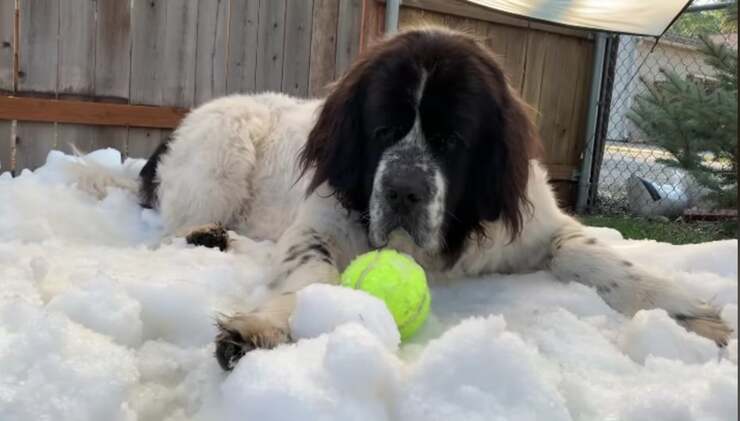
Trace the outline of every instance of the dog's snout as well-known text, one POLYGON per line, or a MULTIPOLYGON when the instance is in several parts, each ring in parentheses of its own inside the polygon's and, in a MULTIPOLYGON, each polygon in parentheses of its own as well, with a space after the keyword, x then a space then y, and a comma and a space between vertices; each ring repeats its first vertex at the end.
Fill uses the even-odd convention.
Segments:
POLYGON ((386 192, 385 196, 388 203, 394 211, 401 212, 408 212, 415 208, 420 203, 426 201, 429 195, 428 188, 420 176, 407 175, 402 177, 396 177, 386 183, 386 192))

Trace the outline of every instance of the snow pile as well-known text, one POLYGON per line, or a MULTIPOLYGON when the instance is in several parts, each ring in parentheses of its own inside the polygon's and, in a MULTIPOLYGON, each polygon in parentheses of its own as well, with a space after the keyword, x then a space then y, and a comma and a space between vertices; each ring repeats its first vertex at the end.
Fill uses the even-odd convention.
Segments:
MULTIPOLYGON (((138 207, 135 196, 125 189, 112 189, 102 201, 81 192, 64 168, 77 158, 52 152, 46 166, 13 179, 7 174, 0 176, 0 420, 7 421, 38 419, 69 420, 288 420, 292 419, 383 420, 591 420, 595 419, 706 420, 737 419, 737 337, 722 351, 709 341, 679 327, 661 310, 642 311, 630 319, 614 312, 587 286, 557 282, 548 272, 497 276, 432 287, 433 303, 429 321, 411 342, 400 345, 391 317, 379 301, 361 292, 321 284, 302 290, 291 323, 297 342, 273 350, 248 353, 231 374, 222 373, 213 357, 214 316, 250 308, 265 297, 267 262, 272 244, 253 242, 247 256, 188 246, 180 239, 163 239, 158 214, 138 207)), ((593 228, 591 234, 616 247, 625 257, 655 268, 722 307, 722 318, 737 328, 737 240, 676 247, 650 241, 625 241, 613 230, 593 228)), ((87 158, 120 173, 135 174, 144 162, 131 159, 120 165, 120 154, 107 149, 87 158)))

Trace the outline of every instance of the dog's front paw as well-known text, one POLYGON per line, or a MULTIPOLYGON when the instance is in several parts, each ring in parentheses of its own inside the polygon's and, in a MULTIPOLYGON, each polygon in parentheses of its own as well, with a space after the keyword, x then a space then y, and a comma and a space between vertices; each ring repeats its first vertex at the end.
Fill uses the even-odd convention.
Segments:
POLYGON ((248 352, 257 348, 269 349, 289 341, 289 335, 286 329, 276 326, 258 315, 248 314, 238 314, 227 318, 218 320, 217 325, 219 332, 215 339, 216 347, 215 356, 222 369, 229 371, 233 369, 241 358, 248 352))
POLYGON ((191 229, 185 236, 186 242, 196 246, 202 246, 210 248, 218 248, 222 251, 225 251, 228 247, 228 234, 224 226, 220 224, 208 224, 191 229))

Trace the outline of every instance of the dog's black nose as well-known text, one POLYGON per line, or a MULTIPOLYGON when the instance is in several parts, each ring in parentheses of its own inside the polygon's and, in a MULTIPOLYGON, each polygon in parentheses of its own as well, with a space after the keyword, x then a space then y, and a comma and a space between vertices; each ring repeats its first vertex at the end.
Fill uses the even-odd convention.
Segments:
POLYGON ((408 213, 421 203, 427 200, 429 195, 428 188, 420 177, 412 175, 407 175, 403 177, 395 177, 387 182, 385 188, 387 202, 393 210, 400 213, 404 212, 408 213))

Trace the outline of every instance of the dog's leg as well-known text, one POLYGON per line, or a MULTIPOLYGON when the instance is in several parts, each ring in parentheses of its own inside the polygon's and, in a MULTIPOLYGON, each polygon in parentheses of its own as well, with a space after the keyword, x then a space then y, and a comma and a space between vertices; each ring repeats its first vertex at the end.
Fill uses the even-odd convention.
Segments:
POLYGON ((678 284, 652 273, 645 268, 618 256, 615 252, 594 238, 590 238, 582 231, 580 226, 571 226, 563 229, 552 239, 550 267, 555 276, 562 280, 568 281, 573 280, 595 288, 601 297, 614 309, 626 315, 630 316, 642 309, 663 308, 682 326, 714 341, 721 346, 726 344, 731 331, 719 317, 719 311, 700 299, 691 295, 678 284))
POLYGON ((298 222, 286 232, 278 243, 272 259, 274 273, 269 284, 273 297, 263 305, 247 313, 238 313, 218 320, 219 333, 216 338, 216 357, 223 370, 231 370, 245 353, 257 348, 272 348, 291 339, 288 322, 294 308, 296 292, 312 283, 339 283, 339 267, 355 254, 362 250, 353 247, 351 242, 332 225, 316 221, 310 224, 298 222), (342 237, 340 246, 338 237, 342 237))

